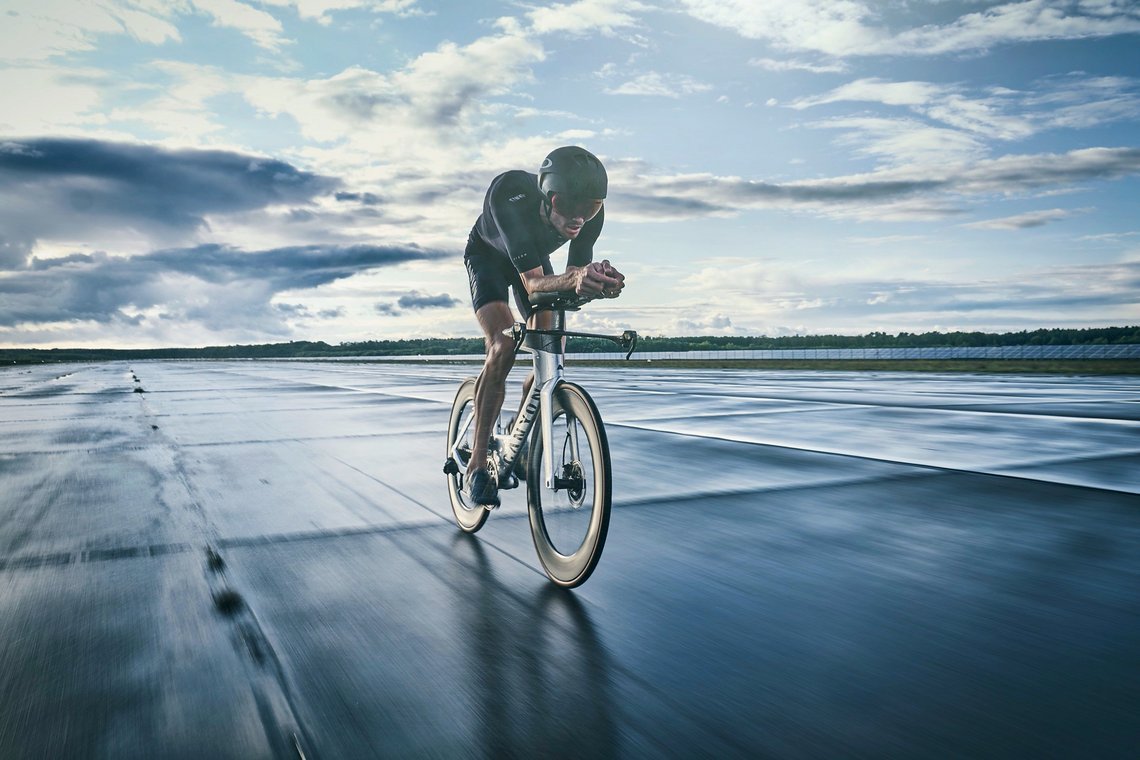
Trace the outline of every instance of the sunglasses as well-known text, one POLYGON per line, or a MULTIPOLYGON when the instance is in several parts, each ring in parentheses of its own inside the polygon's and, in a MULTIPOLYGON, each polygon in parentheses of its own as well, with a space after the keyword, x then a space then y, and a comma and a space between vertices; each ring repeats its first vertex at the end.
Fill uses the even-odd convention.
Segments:
POLYGON ((604 202, 599 199, 587 199, 555 194, 551 198, 554 211, 564 218, 570 219, 581 218, 588 221, 598 214, 602 208, 604 202))

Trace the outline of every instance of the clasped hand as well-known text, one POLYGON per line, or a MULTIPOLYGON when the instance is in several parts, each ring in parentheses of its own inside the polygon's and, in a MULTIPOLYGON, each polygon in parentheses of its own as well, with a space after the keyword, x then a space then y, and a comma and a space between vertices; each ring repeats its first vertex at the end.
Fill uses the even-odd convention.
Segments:
POLYGON ((611 265, 607 259, 600 262, 593 262, 579 269, 575 291, 578 296, 594 298, 617 298, 624 287, 625 276, 611 265))

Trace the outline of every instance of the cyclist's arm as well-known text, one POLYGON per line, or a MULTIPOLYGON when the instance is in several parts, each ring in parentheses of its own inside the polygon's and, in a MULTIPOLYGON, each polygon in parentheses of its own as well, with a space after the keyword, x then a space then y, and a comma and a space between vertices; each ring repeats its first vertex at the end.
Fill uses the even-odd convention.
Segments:
POLYGON ((562 291, 572 291, 581 296, 597 297, 607 290, 619 290, 624 285, 621 279, 607 275, 601 261, 581 266, 568 265, 566 271, 561 274, 544 274, 542 267, 536 267, 520 273, 528 293, 562 291))

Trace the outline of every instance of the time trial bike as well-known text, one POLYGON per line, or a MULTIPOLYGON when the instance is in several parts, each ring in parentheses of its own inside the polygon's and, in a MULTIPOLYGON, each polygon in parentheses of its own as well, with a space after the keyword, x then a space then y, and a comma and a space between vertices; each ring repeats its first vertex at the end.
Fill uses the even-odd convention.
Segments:
MULTIPOLYGON (((568 331, 565 327, 566 311, 577 311, 590 300, 569 292, 530 294, 531 324, 538 324, 536 316, 549 311, 549 327, 540 328, 516 322, 511 329, 516 353, 521 349, 532 354, 534 378, 515 418, 505 426, 497 423, 489 441, 489 459, 501 490, 518 488, 520 478, 525 479, 530 528, 540 563, 548 577, 559 586, 573 588, 585 582, 596 567, 607 536, 612 498, 610 455, 604 426, 596 405, 584 388, 564 378, 565 337, 605 338, 622 347, 628 359, 637 345, 637 332, 627 330, 618 336, 568 331)), ((460 529, 471 534, 480 530, 491 512, 487 507, 471 502, 464 488, 474 429, 475 377, 462 381, 452 405, 447 431, 445 471, 453 513, 460 529)))

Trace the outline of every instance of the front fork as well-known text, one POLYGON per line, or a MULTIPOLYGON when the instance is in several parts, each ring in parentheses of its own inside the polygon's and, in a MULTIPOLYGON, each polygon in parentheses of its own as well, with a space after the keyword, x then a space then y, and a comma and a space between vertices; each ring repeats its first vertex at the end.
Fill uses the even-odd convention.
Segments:
MULTIPOLYGON (((554 393, 563 381, 562 354, 537 350, 536 355, 536 377, 530 400, 524 405, 522 418, 516 420, 511 435, 501 439, 505 445, 496 447, 493 456, 497 459, 500 472, 507 468, 506 457, 512 466, 535 420, 534 413, 535 400, 538 407, 537 421, 540 426, 543 446, 543 470, 545 474, 543 486, 549 490, 556 491, 561 487, 560 478, 561 473, 555 472, 554 431, 554 393), (520 426, 525 426, 525 435, 519 436, 520 426)), ((577 427, 570 425, 571 461, 578 461, 577 427)))
MULTIPOLYGON (((535 354, 535 383, 539 384, 540 402, 540 430, 543 446, 543 469, 545 476, 543 485, 546 489, 554 491, 559 489, 559 473, 555 472, 554 459, 554 393, 563 381, 564 368, 563 364, 562 339, 558 336, 556 344, 549 346, 558 350, 554 351, 542 350, 541 346, 530 349, 535 354)), ((574 426, 570 426, 571 434, 572 456, 577 459, 577 443, 574 426)), ((550 340, 547 336, 535 336, 543 339, 550 340)))
MULTIPOLYGON (((553 400, 554 392, 561 381, 560 376, 548 380, 532 390, 531 399, 524 407, 523 415, 515 420, 511 435, 496 437, 492 447, 492 457, 496 464, 496 469, 502 482, 504 474, 508 476, 513 464, 526 440, 534 423, 538 422, 543 445, 543 470, 546 474, 543 485, 550 490, 559 490, 558 475, 554 469, 554 437, 553 400), (538 415, 534 415, 534 406, 538 407, 538 415), (525 429, 524 435, 518 435, 525 429)), ((571 426, 571 436, 572 456, 576 461, 578 448, 575 428, 571 426)))

